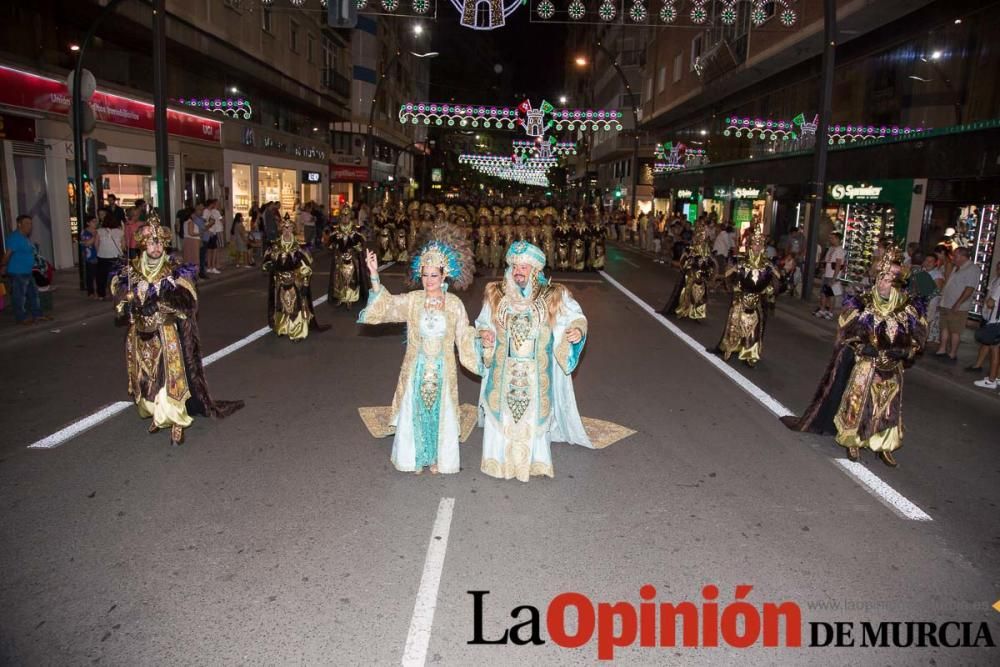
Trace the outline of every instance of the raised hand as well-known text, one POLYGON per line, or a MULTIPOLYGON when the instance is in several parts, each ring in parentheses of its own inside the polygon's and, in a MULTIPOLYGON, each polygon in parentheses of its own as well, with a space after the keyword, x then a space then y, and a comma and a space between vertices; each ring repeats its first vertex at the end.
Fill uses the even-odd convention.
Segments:
POLYGON ((489 348, 493 347, 495 343, 495 336, 494 332, 487 330, 480 330, 480 337, 484 345, 489 348))
POLYGON ((583 336, 581 330, 577 328, 572 328, 567 330, 566 335, 567 341, 572 344, 575 344, 581 341, 583 336))
POLYGON ((377 279, 378 273, 378 260, 374 252, 370 250, 366 250, 366 264, 370 274, 373 278, 377 279))

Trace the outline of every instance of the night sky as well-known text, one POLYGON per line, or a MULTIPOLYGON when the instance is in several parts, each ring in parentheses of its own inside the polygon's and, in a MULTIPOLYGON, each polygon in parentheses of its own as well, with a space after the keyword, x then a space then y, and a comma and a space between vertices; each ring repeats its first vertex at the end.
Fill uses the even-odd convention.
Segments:
POLYGON ((536 107, 544 97, 554 103, 563 89, 566 66, 565 42, 566 25, 530 23, 530 3, 518 8, 508 19, 504 27, 488 31, 473 30, 461 26, 459 13, 448 0, 438 0, 438 19, 427 26, 432 33, 431 47, 442 54, 432 63, 431 86, 431 101, 515 105, 528 96, 536 107), (503 68, 502 74, 497 75, 493 69, 499 63, 503 68))

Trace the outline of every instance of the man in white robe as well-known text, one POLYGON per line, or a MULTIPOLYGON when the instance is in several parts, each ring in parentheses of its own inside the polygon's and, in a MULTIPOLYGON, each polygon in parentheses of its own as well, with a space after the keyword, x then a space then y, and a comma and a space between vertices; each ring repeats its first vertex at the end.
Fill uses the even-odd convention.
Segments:
POLYGON ((487 284, 483 308, 474 325, 479 330, 485 371, 480 394, 480 423, 484 428, 482 471, 490 476, 527 482, 532 475, 554 476, 550 447, 550 441, 567 442, 593 448, 577 409, 571 375, 580 359, 587 333, 587 321, 579 305, 564 286, 550 283, 542 273, 546 260, 543 250, 527 242, 518 241, 512 244, 506 256, 507 269, 503 280, 487 284))

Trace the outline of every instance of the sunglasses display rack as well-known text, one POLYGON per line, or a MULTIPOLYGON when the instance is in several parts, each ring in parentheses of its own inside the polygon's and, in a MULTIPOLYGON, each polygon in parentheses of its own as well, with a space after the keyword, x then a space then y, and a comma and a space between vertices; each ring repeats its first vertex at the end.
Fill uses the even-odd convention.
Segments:
POLYGON ((993 260, 993 251, 996 241, 998 222, 1000 215, 1000 205, 992 204, 975 207, 979 210, 968 209, 968 214, 960 228, 965 238, 964 243, 972 252, 972 259, 981 269, 980 281, 974 296, 974 304, 970 312, 974 315, 980 316, 984 306, 990 279, 993 260))
POLYGON ((842 235, 846 258, 846 266, 839 279, 851 283, 862 282, 866 279, 873 260, 879 239, 891 234, 895 226, 895 209, 882 204, 852 204, 847 206, 844 221, 838 230, 842 235))

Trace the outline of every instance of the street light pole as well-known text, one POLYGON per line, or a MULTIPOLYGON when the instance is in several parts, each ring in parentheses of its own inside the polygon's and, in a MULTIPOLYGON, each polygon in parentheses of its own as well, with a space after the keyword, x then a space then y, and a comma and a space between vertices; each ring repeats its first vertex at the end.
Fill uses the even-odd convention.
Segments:
POLYGON ((633 118, 633 131, 634 137, 631 170, 632 179, 631 192, 631 215, 636 216, 639 157, 639 147, 640 141, 637 102, 636 96, 630 85, 617 60, 601 41, 597 41, 596 45, 612 63, 628 94, 633 118))
POLYGON ((828 126, 832 113, 832 92, 835 60, 836 38, 836 0, 824 0, 824 50, 822 60, 821 96, 819 112, 819 121, 816 131, 817 142, 814 156, 813 201, 810 224, 807 231, 805 273, 803 280, 802 300, 810 301, 816 265, 816 247, 825 196, 826 184, 828 133, 828 126))

